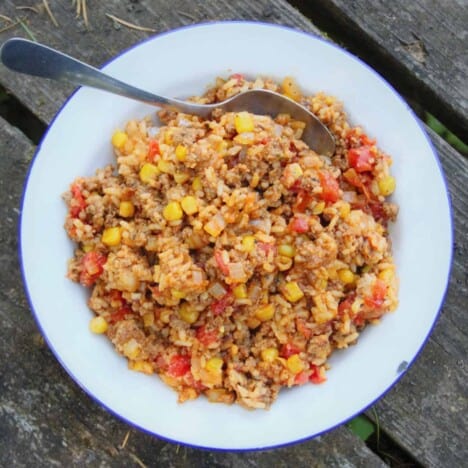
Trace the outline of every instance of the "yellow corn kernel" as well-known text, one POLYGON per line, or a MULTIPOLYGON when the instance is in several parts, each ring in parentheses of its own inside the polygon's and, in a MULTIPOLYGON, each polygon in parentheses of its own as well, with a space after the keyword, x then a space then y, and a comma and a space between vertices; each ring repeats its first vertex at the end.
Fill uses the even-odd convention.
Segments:
POLYGON ((175 299, 184 299, 186 296, 186 294, 182 291, 176 289, 172 289, 171 292, 171 296, 175 299))
POLYGON ((394 277, 394 270, 391 268, 387 268, 378 273, 378 278, 382 280, 387 284, 392 282, 394 277))
POLYGON ((179 202, 175 201, 171 201, 173 202, 169 202, 163 210, 163 217, 168 221, 174 221, 182 219, 183 215, 183 212, 179 202))
POLYGON ((195 214, 198 210, 198 201, 195 197, 191 196, 185 196, 181 201, 181 205, 184 212, 188 215, 195 214))
POLYGON ((89 244, 84 244, 82 247, 83 252, 87 253, 94 249, 93 245, 89 244))
POLYGON ((222 156, 224 156, 226 154, 228 147, 228 142, 224 140, 223 140, 219 142, 217 146, 217 152, 222 156))
POLYGON ((168 161, 161 159, 160 159, 157 164, 157 166, 160 172, 164 173, 171 174, 174 172, 174 168, 173 164, 169 161, 168 161))
POLYGON ((263 322, 272 319, 275 313, 275 308, 273 304, 268 304, 259 308, 255 311, 255 317, 259 320, 263 322))
POLYGON ((115 246, 120 244, 122 235, 122 228, 120 227, 112 227, 110 228, 106 228, 103 232, 101 239, 102 243, 108 246, 115 246))
POLYGON ((217 373, 215 374, 221 373, 223 364, 223 359, 219 357, 213 357, 208 360, 205 365, 205 369, 210 372, 217 373))
POLYGON ((262 349, 261 353, 261 357, 264 362, 272 363, 273 362, 278 358, 279 353, 277 348, 269 347, 271 348, 266 348, 262 349))
POLYGON ((292 163, 287 166, 288 176, 292 177, 290 178, 298 179, 303 175, 303 171, 301 167, 298 163, 292 163))
POLYGON ((328 280, 325 278, 319 278, 316 283, 316 288, 320 290, 324 290, 326 289, 328 284, 328 280))
POLYGON ((202 189, 203 186, 202 185, 201 178, 199 177, 195 177, 192 182, 192 187, 194 191, 198 191, 202 189))
POLYGON ((172 145, 173 141, 173 131, 169 129, 165 131, 164 136, 164 143, 168 145, 172 145))
POLYGON ((294 354, 287 359, 286 363, 287 367, 293 374, 297 374, 304 370, 304 366, 305 367, 303 362, 297 354, 294 354))
POLYGON ((355 276, 353 272, 349 269, 345 268, 346 269, 341 269, 337 271, 338 277, 342 283, 346 284, 352 284, 355 280, 355 276))
POLYGON ((280 256, 276 257, 275 262, 276 265, 280 271, 285 271, 291 268, 293 264, 293 259, 289 257, 287 257, 283 255, 278 255, 280 256))
POLYGON ((111 142, 114 147, 119 149, 123 147, 127 141, 128 139, 128 135, 124 132, 120 131, 116 131, 112 136, 111 142))
POLYGON ((256 172, 255 172, 251 179, 250 186, 251 188, 255 188, 257 187, 259 182, 260 182, 260 177, 258 173, 256 172))
POLYGON ((180 318, 187 323, 191 324, 195 323, 198 319, 199 315, 199 311, 196 310, 192 305, 187 302, 183 302, 180 306, 178 310, 180 318))
POLYGON ((345 202, 340 206, 339 211, 339 213, 341 217, 342 218, 346 218, 349 214, 351 210, 351 207, 349 203, 345 202))
POLYGON ((250 252, 254 249, 255 245, 255 237, 251 235, 248 235, 243 237, 241 243, 241 247, 242 251, 246 252, 250 252))
POLYGON ((248 297, 246 285, 244 284, 240 284, 233 288, 233 293, 235 298, 238 299, 244 299, 248 297))
POLYGON ((248 328, 252 330, 257 328, 261 323, 261 321, 254 317, 249 317, 246 322, 248 327, 248 328))
POLYGON ((150 362, 142 360, 137 360, 139 361, 129 361, 128 367, 131 370, 144 373, 149 375, 154 373, 154 370, 150 362))
POLYGON ((282 244, 278 247, 278 251, 279 255, 285 256, 287 257, 292 258, 295 256, 296 252, 295 248, 293 245, 287 244, 282 244))
POLYGON ((119 207, 119 215, 123 217, 130 217, 134 216, 135 208, 132 202, 128 201, 121 201, 119 207))
POLYGON ((141 348, 138 342, 133 338, 126 342, 123 346, 123 353, 127 358, 132 359, 136 359, 139 354, 140 354, 141 348))
POLYGON ((293 281, 285 284, 282 292, 286 299, 290 302, 296 302, 303 298, 304 294, 297 282, 293 281))
POLYGON ((291 121, 290 126, 292 128, 295 130, 299 130, 297 129, 303 130, 305 127, 306 126, 305 122, 299 121, 291 121))
POLYGON ((156 178, 160 173, 160 171, 156 165, 149 163, 145 163, 141 168, 139 172, 139 176, 141 181, 144 183, 148 184, 156 178))
POLYGON ((388 196, 393 193, 396 187, 396 183, 395 178, 389 175, 384 177, 378 181, 378 187, 381 195, 386 196, 388 196))
POLYGON ((97 316, 90 320, 89 327, 91 332, 97 334, 102 334, 106 332, 108 328, 108 324, 106 320, 102 317, 101 316, 97 316))
POLYGON ((236 356, 238 354, 239 350, 238 346, 234 344, 230 346, 230 352, 231 356, 236 356))
POLYGON ((189 175, 190 174, 177 172, 178 173, 174 173, 173 176, 174 179, 177 184, 182 184, 188 180, 189 179, 189 175))
POLYGON ((254 121, 251 115, 247 112, 240 112, 235 115, 235 126, 237 133, 242 134, 240 133, 252 132, 254 129, 254 121))
POLYGON ((323 201, 321 201, 317 203, 316 204, 312 210, 312 212, 314 215, 318 215, 322 213, 323 212, 325 207, 325 202, 323 201))
POLYGON ((210 236, 214 237, 218 237, 224 229, 225 225, 225 223, 224 218, 215 218, 207 222, 203 227, 203 228, 210 236))
POLYGON ((143 315, 143 322, 145 327, 149 327, 153 325, 154 323, 154 313, 150 312, 143 315))
POLYGON ((296 82, 292 77, 285 77, 282 83, 282 90, 285 95, 290 98, 296 101, 300 99, 301 95, 299 87, 296 82))
POLYGON ((187 148, 183 145, 178 145, 175 150, 175 154, 178 161, 183 162, 186 160, 187 156, 187 148))
POLYGON ((360 310, 361 307, 363 303, 363 300, 359 298, 356 298, 351 306, 351 311, 355 314, 357 314, 360 310))

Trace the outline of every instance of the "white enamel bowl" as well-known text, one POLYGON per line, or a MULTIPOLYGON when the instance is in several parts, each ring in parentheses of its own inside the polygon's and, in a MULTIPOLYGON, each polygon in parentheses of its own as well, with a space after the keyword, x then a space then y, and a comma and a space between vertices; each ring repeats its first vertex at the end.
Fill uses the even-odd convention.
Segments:
POLYGON ((176 394, 156 377, 129 371, 125 360, 117 355, 105 337, 91 334, 87 327, 92 314, 86 306, 87 291, 65 278, 67 259, 72 256, 73 247, 63 228, 67 208, 60 197, 76 176, 93 174, 96 169, 113 161, 109 139, 114 130, 132 118, 140 118, 153 112, 155 108, 92 89, 80 89, 69 98, 52 123, 36 154, 26 183, 21 218, 21 254, 24 279, 30 302, 38 323, 51 349, 72 378, 95 400, 129 423, 160 437, 186 444, 215 449, 258 449, 288 444, 316 436, 341 424, 375 402, 397 381, 401 374, 400 363, 413 361, 427 339, 439 312, 448 281, 451 260, 452 236, 450 205, 439 161, 421 125, 405 103, 388 83, 362 62, 336 46, 307 34, 282 27, 256 23, 213 23, 184 28, 154 37, 121 54, 103 68, 107 73, 144 89, 168 96, 185 96, 200 93, 217 77, 239 72, 252 76, 261 75, 281 79, 287 75, 294 76, 304 91, 310 93, 321 90, 342 99, 352 122, 362 124, 369 135, 376 138, 381 148, 394 158, 393 172, 398 184, 393 200, 400 205, 400 214, 391 234, 400 283, 400 305, 396 312, 385 317, 380 325, 368 327, 359 339, 358 345, 333 355, 327 383, 320 385, 307 385, 282 392, 270 411, 248 411, 238 406, 211 404, 204 398, 181 405, 176 402, 176 394))

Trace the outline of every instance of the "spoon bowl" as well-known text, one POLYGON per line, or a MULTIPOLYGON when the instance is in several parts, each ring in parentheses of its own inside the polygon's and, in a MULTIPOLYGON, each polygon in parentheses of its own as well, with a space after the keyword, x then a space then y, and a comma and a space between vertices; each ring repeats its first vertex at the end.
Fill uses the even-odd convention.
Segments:
POLYGON ((20 73, 97 88, 103 90, 160 107, 206 118, 210 116, 213 110, 220 109, 230 112, 246 111, 260 115, 268 115, 275 117, 279 114, 288 114, 294 119, 305 123, 302 139, 317 153, 330 156, 335 152, 335 140, 325 125, 311 112, 294 101, 282 95, 269 90, 259 89, 249 90, 231 97, 225 101, 211 104, 199 104, 172 98, 163 97, 137 88, 116 79, 82 62, 45 45, 21 38, 13 38, 6 41, 2 46, 0 53, 1 62, 10 69, 20 73))

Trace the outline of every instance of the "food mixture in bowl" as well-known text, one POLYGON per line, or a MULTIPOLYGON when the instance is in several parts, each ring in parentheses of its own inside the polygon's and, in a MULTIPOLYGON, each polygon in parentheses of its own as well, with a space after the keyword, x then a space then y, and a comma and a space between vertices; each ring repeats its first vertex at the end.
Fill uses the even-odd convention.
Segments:
POLYGON ((204 395, 212 402, 237 403, 249 408, 269 408, 282 387, 325 382, 328 356, 335 350, 355 344, 361 331, 397 306, 397 284, 387 224, 395 219, 398 207, 386 200, 396 186, 390 172, 391 160, 361 128, 350 126, 340 101, 320 93, 311 97, 302 95, 295 81, 287 77, 280 86, 267 79, 247 80, 237 73, 226 80, 221 79, 197 102, 216 102, 255 86, 280 91, 311 109, 331 131, 336 141, 336 152, 330 159, 314 152, 301 139, 303 123, 282 114, 274 118, 246 113, 214 113, 212 120, 164 111, 159 113, 163 126, 157 128, 150 118, 126 123, 125 131, 116 131, 112 137, 117 165, 98 170, 95 176, 76 178, 65 198, 69 208, 65 228, 77 247, 68 269, 69 278, 92 290, 88 303, 95 315, 90 324, 91 331, 106 334, 118 352, 127 358, 130 369, 158 376, 177 391, 181 402, 204 395))

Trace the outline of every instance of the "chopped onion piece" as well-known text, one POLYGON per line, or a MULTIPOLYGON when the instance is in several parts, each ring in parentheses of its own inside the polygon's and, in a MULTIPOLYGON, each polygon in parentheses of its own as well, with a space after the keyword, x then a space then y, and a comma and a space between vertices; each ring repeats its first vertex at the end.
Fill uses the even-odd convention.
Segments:
POLYGON ((215 282, 209 287, 208 291, 214 298, 219 299, 224 296, 227 292, 227 291, 219 282, 215 282))

